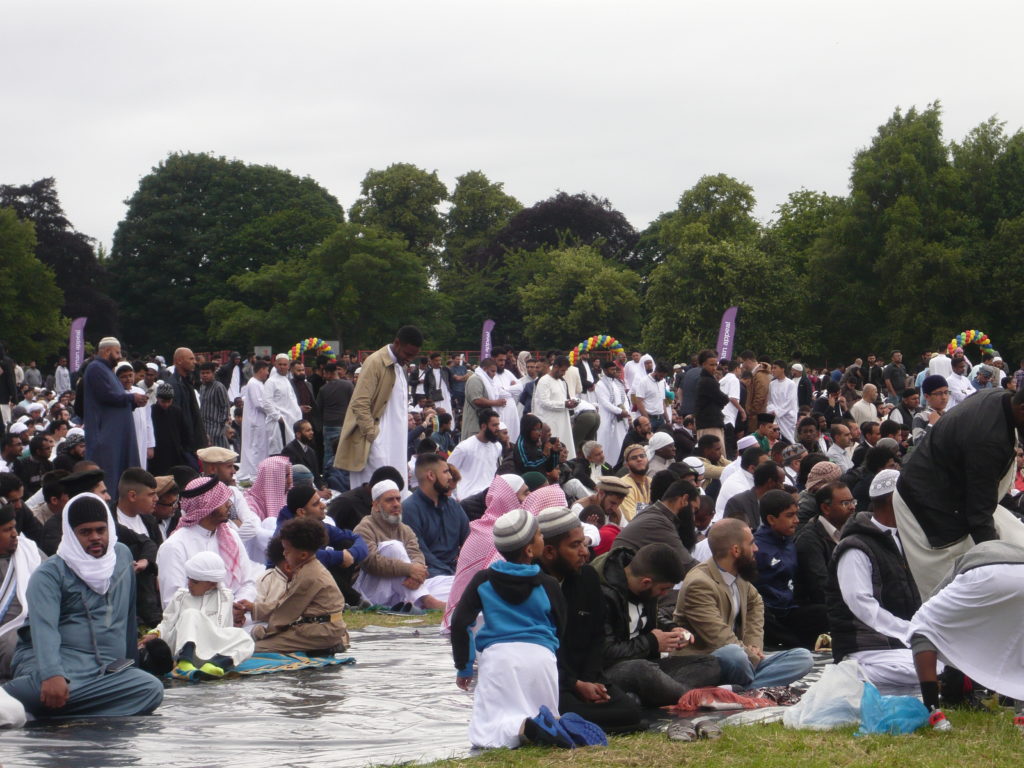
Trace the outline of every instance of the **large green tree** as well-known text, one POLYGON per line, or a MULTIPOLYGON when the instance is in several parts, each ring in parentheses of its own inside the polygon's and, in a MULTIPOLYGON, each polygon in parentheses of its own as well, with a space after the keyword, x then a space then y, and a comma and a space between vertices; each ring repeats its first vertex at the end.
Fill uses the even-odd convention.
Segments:
POLYGON ((295 343, 299 335, 314 335, 339 340, 344 348, 376 348, 392 337, 401 324, 420 324, 429 335, 445 331, 441 299, 427 288, 427 271, 420 258, 408 250, 404 238, 376 227, 349 222, 339 224, 332 233, 308 254, 266 265, 259 270, 234 276, 229 283, 240 299, 217 299, 207 309, 215 333, 222 335, 243 335, 250 343, 262 340, 279 348, 295 343))
POLYGON ((4 343, 7 353, 18 361, 41 360, 58 352, 67 341, 67 320, 59 312, 65 298, 56 283, 53 270, 38 259, 35 253, 37 244, 32 222, 21 220, 12 208, 0 208, 0 330, 0 340, 4 343))
POLYGON ((108 294, 108 276, 95 251, 93 239, 75 230, 62 209, 57 192, 55 178, 49 177, 24 185, 0 185, 0 207, 12 207, 20 218, 30 220, 35 226, 36 256, 53 271, 64 298, 62 313, 69 318, 87 316, 90 334, 99 337, 115 334, 118 329, 116 304, 108 294))
POLYGON ((140 351, 154 349, 167 352, 180 345, 231 347, 247 340, 244 335, 209 335, 205 309, 218 298, 233 298, 229 280, 269 264, 298 257, 316 247, 344 218, 337 200, 311 178, 302 178, 271 166, 254 165, 205 154, 171 154, 139 182, 139 188, 127 202, 128 212, 116 230, 110 260, 112 283, 122 309, 123 341, 140 351))
POLYGON ((408 163, 395 163, 382 170, 372 169, 364 177, 361 187, 361 195, 351 207, 349 213, 350 219, 357 223, 375 226, 401 235, 405 240, 409 251, 421 258, 429 269, 434 269, 437 265, 446 224, 438 206, 448 198, 447 188, 434 171, 428 172, 408 163))
POLYGON ((629 344, 638 337, 640 327, 639 274, 601 255, 595 246, 578 246, 546 252, 544 269, 517 290, 521 305, 527 341, 535 347, 551 347, 567 349, 592 335, 608 333, 629 344))

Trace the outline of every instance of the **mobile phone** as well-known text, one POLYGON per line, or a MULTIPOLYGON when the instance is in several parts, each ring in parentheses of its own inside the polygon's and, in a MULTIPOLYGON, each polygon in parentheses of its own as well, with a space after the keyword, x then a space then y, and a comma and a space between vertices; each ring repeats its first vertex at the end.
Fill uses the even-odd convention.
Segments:
POLYGON ((557 445, 559 441, 557 437, 551 437, 548 442, 552 445, 557 445))
POLYGON ((133 666, 135 663, 133 659, 127 658, 122 658, 108 664, 105 670, 105 674, 114 674, 133 666))

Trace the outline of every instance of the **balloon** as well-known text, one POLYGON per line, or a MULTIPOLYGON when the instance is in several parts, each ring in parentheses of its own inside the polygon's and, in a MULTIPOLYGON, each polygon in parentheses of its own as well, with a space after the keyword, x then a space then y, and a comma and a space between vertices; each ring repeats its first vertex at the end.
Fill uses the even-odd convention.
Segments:
POLYGON ((572 349, 569 353, 569 359, 571 364, 575 365, 581 353, 585 352, 589 352, 595 349, 604 349, 619 350, 623 349, 623 345, 613 337, 606 334, 591 336, 572 349))

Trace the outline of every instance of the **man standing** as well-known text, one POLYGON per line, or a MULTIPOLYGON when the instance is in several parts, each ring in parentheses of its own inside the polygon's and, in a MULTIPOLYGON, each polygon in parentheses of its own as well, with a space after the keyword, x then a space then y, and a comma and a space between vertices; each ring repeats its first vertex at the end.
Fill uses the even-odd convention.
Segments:
POLYGON ((383 466, 404 467, 407 461, 408 402, 408 382, 403 370, 404 365, 417 355, 423 342, 422 333, 414 326, 403 326, 398 332, 394 341, 371 354, 364 362, 356 384, 342 430, 333 466, 350 471, 351 488, 357 487, 368 480, 376 469, 383 466))
POLYGON ((335 444, 339 439, 354 388, 354 384, 346 378, 347 370, 342 376, 337 363, 329 361, 324 368, 324 383, 317 395, 317 406, 323 425, 323 451, 324 455, 323 466, 325 470, 334 466, 335 444))
POLYGON ((242 480, 254 479, 259 465, 269 454, 268 420, 262 405, 263 396, 262 391, 270 372, 269 364, 262 360, 256 360, 253 365, 253 375, 246 384, 243 393, 242 439, 241 462, 238 477, 242 480))
POLYGON ((303 418, 295 393, 288 375, 290 367, 288 354, 280 353, 275 357, 273 370, 264 384, 261 397, 262 409, 266 414, 268 433, 268 451, 270 455, 278 454, 288 441, 287 436, 290 432, 290 427, 303 418))
POLYGON ((197 450, 209 444, 200 409, 199 399, 191 379, 196 366, 195 354, 189 348, 177 348, 174 353, 174 372, 167 377, 167 382, 174 388, 174 402, 182 411, 187 431, 183 436, 183 446, 193 460, 197 450))
MULTIPOLYGON (((504 406, 495 407, 501 421, 507 425, 509 430, 509 438, 512 443, 517 442, 519 435, 519 421, 520 417, 516 403, 521 391, 519 382, 515 375, 505 367, 509 357, 507 351, 498 351, 494 353, 495 371, 491 379, 496 389, 497 398, 506 400, 504 406)), ((571 444, 571 440, 565 443, 571 444)))
POLYGON ((538 380, 533 397, 534 413, 551 428, 551 435, 557 438, 567 447, 568 459, 575 458, 576 454, 571 426, 570 411, 578 405, 578 401, 571 399, 564 377, 569 366, 568 357, 558 355, 549 373, 538 380))
POLYGON ((86 458, 102 467, 110 477, 120 477, 125 468, 138 464, 138 456, 132 410, 148 403, 146 396, 126 391, 113 373, 113 368, 120 359, 120 342, 112 337, 104 337, 99 343, 95 359, 87 366, 83 375, 85 428, 88 439, 86 446, 86 458))
POLYGON ((757 426, 757 416, 767 411, 771 376, 767 362, 768 358, 763 358, 763 362, 759 362, 752 350, 746 350, 740 353, 743 369, 752 376, 747 386, 747 394, 745 406, 748 422, 748 434, 754 432, 757 426))
POLYGON ((464 499, 489 487, 497 471, 502 452, 502 446, 499 432, 500 420, 496 411, 486 410, 479 414, 481 424, 478 433, 471 438, 463 441, 457 445, 448 460, 463 475, 458 487, 458 498, 464 499))
POLYGON ((222 383, 215 378, 216 364, 212 362, 205 362, 200 367, 200 411, 204 427, 211 445, 226 448, 228 444, 225 434, 225 428, 229 415, 230 400, 228 391, 222 383))
POLYGON ((446 413, 453 414, 451 392, 451 374, 448 368, 442 366, 442 355, 438 352, 434 352, 429 355, 428 365, 421 373, 422 391, 433 402, 436 407, 443 408, 446 413))
POLYGON ((798 411, 797 390, 796 382, 786 376, 786 364, 780 360, 776 360, 772 365, 771 370, 772 380, 769 386, 769 402, 766 410, 775 414, 775 420, 781 431, 782 436, 791 443, 795 441, 795 434, 798 411))
POLYGON ((54 375, 55 381, 54 388, 56 393, 60 395, 71 390, 71 384, 70 373, 67 367, 67 358, 62 356, 58 361, 54 375))
MULTIPOLYGON (((961 356, 953 357, 952 364, 953 373, 947 378, 948 387, 950 395, 947 410, 950 410, 974 394, 976 390, 966 375, 967 367, 965 359, 961 356)), ((1019 387, 1018 391, 1024 388, 1019 387)))
POLYGON ((657 431, 665 423, 665 387, 663 381, 669 370, 666 363, 658 362, 651 373, 640 373, 633 379, 632 402, 635 409, 640 415, 648 417, 653 431, 657 431))
POLYGON ((891 358, 891 362, 883 368, 882 377, 887 400, 894 405, 899 403, 907 386, 907 371, 902 362, 902 353, 898 350, 893 350, 891 358))
POLYGON ((481 360, 476 370, 466 383, 465 394, 465 408, 463 412, 463 416, 461 436, 463 440, 469 439, 478 432, 480 427, 479 412, 485 409, 502 409, 506 404, 506 398, 500 397, 494 380, 497 370, 497 365, 493 358, 486 358, 481 360))
POLYGON ((247 378, 243 370, 243 363, 240 353, 232 351, 229 356, 229 361, 216 370, 216 378, 226 389, 230 402, 242 395, 247 378))
POLYGON ((159 679, 129 664, 137 655, 137 633, 132 555, 125 546, 118 545, 112 517, 104 501, 94 494, 82 494, 69 501, 63 512, 63 538, 55 556, 39 566, 28 583, 27 598, 29 616, 13 659, 14 678, 2 687, 4 692, 20 702, 26 711, 38 719, 59 718, 133 716, 153 712, 163 700, 163 685, 159 679))
POLYGON ((608 360, 603 364, 604 376, 594 385, 594 394, 600 419, 597 440, 605 449, 607 461, 615 467, 619 464, 621 457, 621 447, 629 427, 629 404, 624 386, 621 380, 621 370, 613 360, 608 360))
MULTIPOLYGON (((731 404, 730 397, 723 391, 715 374, 718 367, 718 356, 714 350, 706 349, 698 354, 698 363, 701 369, 698 381, 696 403, 694 413, 697 439, 706 434, 714 435, 724 442, 725 438, 723 409, 731 404)), ((736 391, 738 397, 738 381, 736 391)))

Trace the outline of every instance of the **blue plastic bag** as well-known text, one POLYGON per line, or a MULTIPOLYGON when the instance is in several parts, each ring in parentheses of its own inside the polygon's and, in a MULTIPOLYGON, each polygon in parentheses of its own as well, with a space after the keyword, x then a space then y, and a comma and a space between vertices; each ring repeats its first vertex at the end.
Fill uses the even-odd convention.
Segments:
POLYGON ((928 723, 929 712, 921 701, 911 696, 883 696, 873 684, 865 682, 861 703, 861 726, 855 734, 859 736, 882 733, 893 735, 911 733, 928 723))

